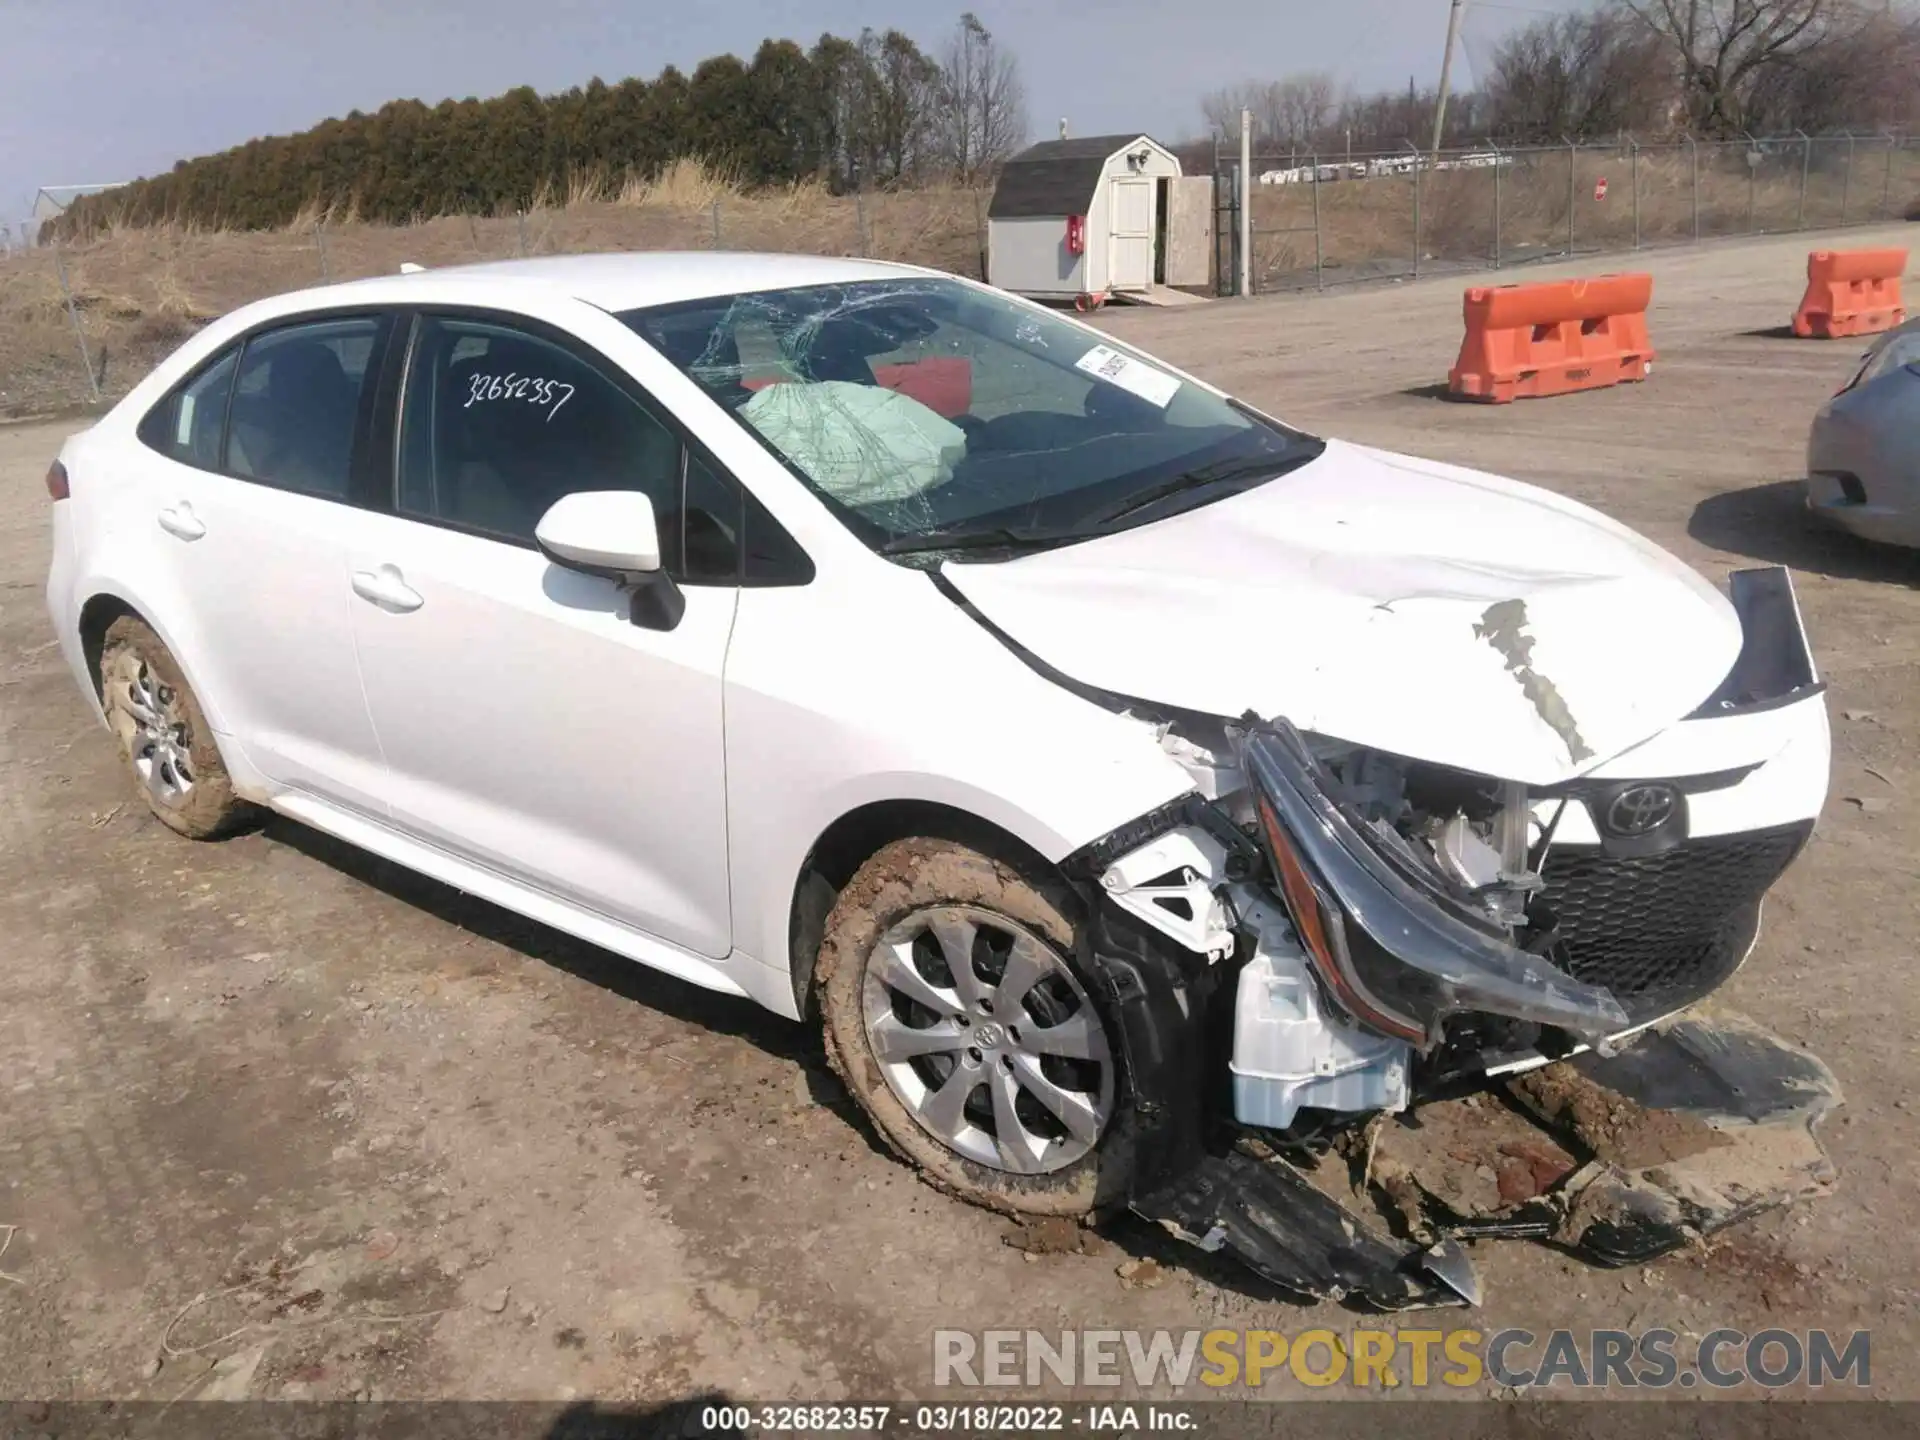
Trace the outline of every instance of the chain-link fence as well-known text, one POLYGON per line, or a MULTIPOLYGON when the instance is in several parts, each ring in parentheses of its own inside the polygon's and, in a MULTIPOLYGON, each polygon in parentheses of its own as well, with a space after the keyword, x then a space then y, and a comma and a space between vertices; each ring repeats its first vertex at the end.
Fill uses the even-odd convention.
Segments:
POLYGON ((383 226, 315 216, 276 231, 242 232, 171 226, 120 229, 82 243, 44 244, 0 252, 0 418, 67 411, 113 401, 200 325, 251 300, 324 283, 395 273, 403 262, 435 267, 522 256, 612 251, 761 250, 906 260, 972 276, 985 276, 987 190, 957 187, 831 195, 818 187, 759 194, 712 185, 702 192, 651 194, 637 204, 602 199, 494 216, 446 216, 409 226, 383 226))
POLYGON ((1245 189, 1238 184, 1238 159, 1223 143, 1215 149, 1221 206, 1217 271, 1221 293, 1231 293, 1237 273, 1238 197, 1250 197, 1254 290, 1297 290, 1374 279, 1467 271, 1722 237, 1883 222, 1920 214, 1920 137, 1846 134, 1643 143, 1628 135, 1615 142, 1506 147, 1494 144, 1423 154, 1410 145, 1385 154, 1255 153, 1245 189))

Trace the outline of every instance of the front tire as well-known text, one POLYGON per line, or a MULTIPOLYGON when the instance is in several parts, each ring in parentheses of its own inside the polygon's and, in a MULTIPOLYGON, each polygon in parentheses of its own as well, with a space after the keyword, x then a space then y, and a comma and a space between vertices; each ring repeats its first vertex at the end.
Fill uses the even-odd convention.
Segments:
POLYGON ((1079 905, 1071 889, 1055 877, 1028 872, 957 843, 918 837, 887 845, 864 864, 841 893, 827 921, 816 973, 828 1059, 888 1144, 936 1187, 1007 1214, 1084 1216, 1125 1196, 1131 1167, 1133 1120, 1115 1028, 1097 989, 1076 961, 1079 905))
POLYGON ((192 839, 211 839, 230 832, 251 818, 253 808, 237 797, 204 713, 173 656, 151 627, 135 616, 121 616, 108 627, 98 664, 103 708, 139 793, 162 824, 192 839))

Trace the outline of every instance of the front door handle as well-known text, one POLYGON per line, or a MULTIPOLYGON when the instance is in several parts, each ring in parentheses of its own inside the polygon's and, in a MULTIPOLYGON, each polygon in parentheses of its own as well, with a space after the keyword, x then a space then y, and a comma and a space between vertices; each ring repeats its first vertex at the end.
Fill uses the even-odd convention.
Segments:
POLYGON ((190 504, 183 501, 176 505, 160 510, 157 519, 162 529, 184 541, 194 541, 206 535, 206 527, 195 515, 190 504))
POLYGON ((354 571, 352 575, 352 588, 357 595, 389 611, 403 613, 414 611, 423 605, 424 597, 407 585, 400 570, 391 564, 383 564, 375 570, 354 571))

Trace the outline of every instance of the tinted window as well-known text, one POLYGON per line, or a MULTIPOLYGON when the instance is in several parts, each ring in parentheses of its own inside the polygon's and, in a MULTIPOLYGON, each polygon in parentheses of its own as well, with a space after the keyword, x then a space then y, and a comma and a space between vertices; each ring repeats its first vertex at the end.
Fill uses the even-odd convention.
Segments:
MULTIPOLYGON (((638 490, 653 499, 666 568, 679 570, 681 527, 681 446, 677 435, 600 371, 572 351, 533 334, 491 322, 425 318, 416 337, 402 409, 398 504, 400 511, 527 542, 544 512, 564 494, 593 490, 638 490)), ((717 534, 702 527, 703 564, 713 565, 714 544, 732 545, 737 528, 721 520, 717 534)), ((718 563, 732 576, 731 555, 718 563)))
POLYGON ((139 428, 140 439, 150 447, 179 462, 211 470, 219 467, 221 438, 238 348, 225 353, 195 376, 179 386, 144 416, 139 428))
POLYGON ((741 540, 741 491, 732 481, 717 475, 699 458, 689 453, 685 479, 685 499, 683 515, 683 556, 684 578, 692 583, 732 583, 736 581, 741 540))
POLYGON ((233 394, 224 468, 233 475, 260 480, 277 487, 341 500, 347 497, 362 388, 382 323, 375 318, 353 318, 293 326, 256 335, 246 345, 233 394))

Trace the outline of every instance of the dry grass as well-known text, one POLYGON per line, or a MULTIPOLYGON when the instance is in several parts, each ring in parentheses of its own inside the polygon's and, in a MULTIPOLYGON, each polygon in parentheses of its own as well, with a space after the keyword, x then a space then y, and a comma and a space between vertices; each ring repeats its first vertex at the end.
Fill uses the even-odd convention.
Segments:
MULTIPOLYGON (((368 225, 350 213, 308 210, 278 232, 235 232, 185 225, 122 227, 62 252, 92 362, 108 399, 125 392, 148 368, 206 320, 255 299, 320 283, 395 272, 403 261, 438 267, 525 254, 692 249, 766 250, 907 260, 970 275, 981 274, 987 195, 964 188, 834 197, 818 184, 747 193, 729 176, 683 160, 652 181, 586 170, 523 214, 437 217, 406 226, 368 225)), ((1750 176, 1743 155, 1702 147, 1700 152, 1581 153, 1540 152, 1499 173, 1499 257, 1505 264, 1567 250, 1569 218, 1579 252, 1631 249, 1636 183, 1642 244, 1685 240, 1694 234, 1694 163, 1699 172, 1699 234, 1712 236, 1899 217, 1920 195, 1920 150, 1862 150, 1849 177, 1838 153, 1818 151, 1808 171, 1804 204, 1798 156, 1772 156, 1750 176), (1610 181, 1606 200, 1592 198, 1601 177, 1610 181)), ((69 409, 86 401, 89 393, 50 249, 0 257, 0 417, 69 409)), ((1328 281, 1407 272, 1416 250, 1412 180, 1402 176, 1319 186, 1319 246, 1328 281)), ((1424 262, 1479 267, 1495 259, 1493 171, 1453 171, 1423 176, 1418 250, 1424 262)), ((1263 288, 1314 282, 1314 186, 1258 187, 1254 202, 1257 283, 1263 288)))
MULTIPOLYGON (((650 182, 592 171, 573 174, 560 193, 544 194, 524 215, 442 216, 403 226, 369 225, 350 214, 309 208, 280 231, 238 232, 179 224, 114 228, 93 241, 60 250, 92 362, 108 400, 126 391, 158 360, 206 321, 255 299, 330 281, 394 273, 403 261, 436 267, 538 254, 701 249, 769 250, 907 260, 970 275, 980 274, 986 197, 966 189, 932 189, 862 197, 834 196, 819 184, 747 193, 730 177, 684 160, 650 182)), ((87 403, 88 387, 50 248, 0 256, 0 417, 62 411, 87 403)))

